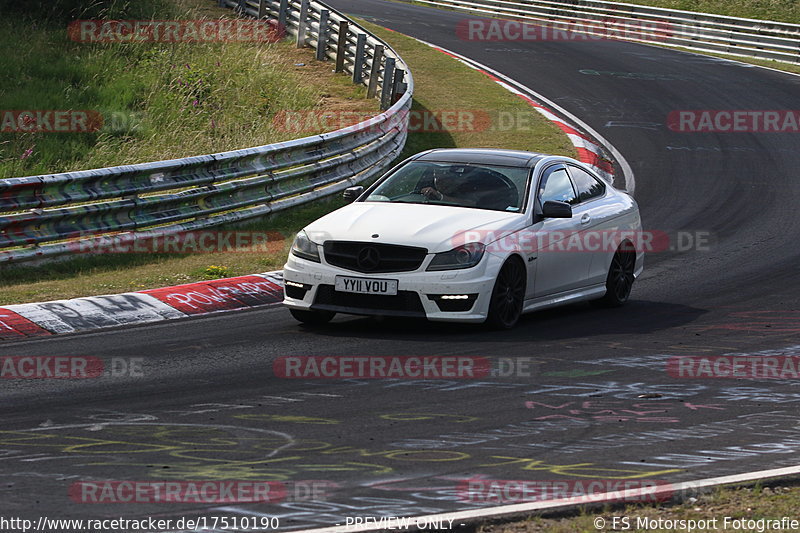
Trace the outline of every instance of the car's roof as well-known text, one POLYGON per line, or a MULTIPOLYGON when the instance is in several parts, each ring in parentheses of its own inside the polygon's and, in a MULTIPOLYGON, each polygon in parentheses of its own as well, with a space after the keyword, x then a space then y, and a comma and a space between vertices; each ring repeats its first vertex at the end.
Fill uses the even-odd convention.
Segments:
POLYGON ((533 167, 540 160, 549 156, 545 154, 514 150, 492 149, 434 149, 421 154, 414 160, 467 163, 524 167, 533 167))

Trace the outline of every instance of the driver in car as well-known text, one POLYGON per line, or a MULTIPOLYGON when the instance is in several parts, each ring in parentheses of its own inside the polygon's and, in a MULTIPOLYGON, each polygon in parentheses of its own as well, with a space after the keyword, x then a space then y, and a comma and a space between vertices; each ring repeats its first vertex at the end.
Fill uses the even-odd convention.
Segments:
POLYGON ((433 168, 432 186, 426 186, 419 192, 429 200, 464 207, 475 207, 484 209, 511 210, 517 209, 518 196, 514 187, 508 180, 498 173, 468 166, 453 166, 447 169, 433 168))
POLYGON ((469 174, 466 168, 460 167, 461 173, 439 168, 433 168, 433 186, 424 187, 419 192, 430 200, 455 204, 455 205, 473 207, 477 204, 476 199, 470 193, 474 192, 475 186, 475 181, 468 178, 464 174, 469 174))

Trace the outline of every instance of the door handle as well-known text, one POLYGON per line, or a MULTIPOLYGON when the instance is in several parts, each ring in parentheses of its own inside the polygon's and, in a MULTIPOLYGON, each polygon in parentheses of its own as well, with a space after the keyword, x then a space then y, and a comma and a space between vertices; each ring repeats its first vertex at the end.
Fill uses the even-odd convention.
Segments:
POLYGON ((583 225, 587 224, 591 222, 591 216, 587 213, 581 217, 580 222, 583 225))

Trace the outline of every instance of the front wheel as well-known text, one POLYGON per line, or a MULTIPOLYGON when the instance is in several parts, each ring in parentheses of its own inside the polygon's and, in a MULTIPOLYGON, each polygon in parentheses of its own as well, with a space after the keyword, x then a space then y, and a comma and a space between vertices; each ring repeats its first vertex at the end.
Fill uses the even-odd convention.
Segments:
POLYGON ((512 258, 505 263, 499 273, 492 292, 486 324, 495 329, 511 329, 516 325, 522 312, 526 286, 526 270, 520 259, 512 258))
POLYGON ((291 315, 297 320, 302 323, 312 325, 319 325, 327 323, 334 317, 336 313, 331 311, 304 310, 290 309, 291 315))
POLYGON ((624 244, 618 248, 613 256, 606 282, 606 295, 597 302, 608 307, 620 307, 628 301, 634 281, 634 276, 636 257, 636 253, 633 247, 629 244, 624 244))

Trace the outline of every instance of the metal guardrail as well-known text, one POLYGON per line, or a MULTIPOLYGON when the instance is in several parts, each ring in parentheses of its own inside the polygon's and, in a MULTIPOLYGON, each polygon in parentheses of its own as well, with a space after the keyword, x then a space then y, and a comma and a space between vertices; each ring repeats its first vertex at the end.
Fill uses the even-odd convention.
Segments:
POLYGON ((555 28, 637 42, 645 42, 690 49, 696 51, 721 53, 744 57, 774 60, 796 64, 800 63, 800 24, 749 19, 598 0, 414 0, 418 3, 449 8, 485 16, 495 16, 539 23, 543 21, 552 24, 555 28))
POLYGON ((149 239, 251 219, 335 193, 382 173, 400 153, 405 143, 414 82, 406 63, 390 46, 338 12, 316 0, 219 0, 219 5, 230 7, 250 16, 275 18, 287 33, 296 37, 297 47, 314 46, 318 59, 333 58, 337 71, 350 73, 354 83, 367 85, 369 97, 380 97, 382 113, 361 123, 329 133, 252 148, 165 161, 40 176, 0 179, 0 265, 117 246, 124 247, 149 239))

